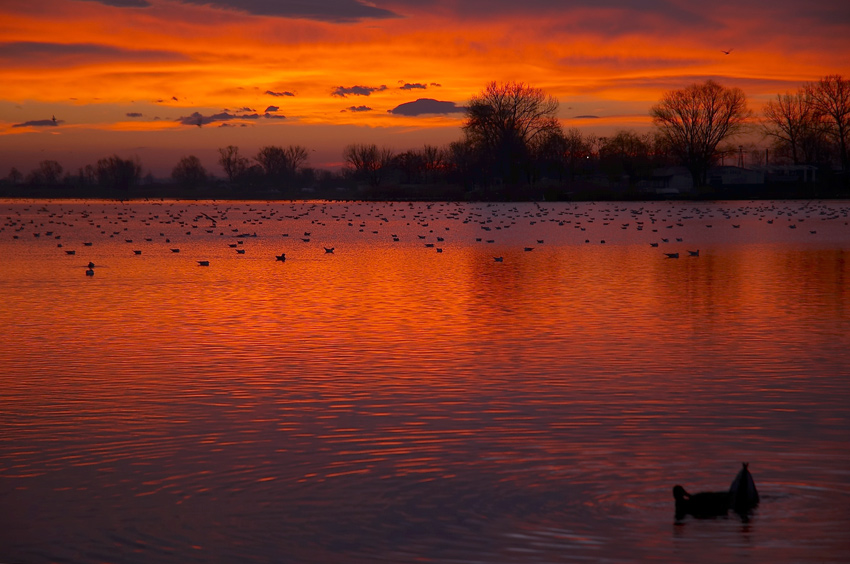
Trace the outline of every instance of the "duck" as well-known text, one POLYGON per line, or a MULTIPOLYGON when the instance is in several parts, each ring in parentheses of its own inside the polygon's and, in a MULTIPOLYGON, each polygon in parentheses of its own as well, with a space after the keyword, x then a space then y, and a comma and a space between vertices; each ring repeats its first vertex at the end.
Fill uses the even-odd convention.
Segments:
POLYGON ((673 487, 673 494, 675 501, 675 511, 676 519, 680 520, 689 514, 697 518, 708 518, 722 516, 728 514, 729 504, 729 492, 703 492, 692 494, 688 493, 680 484, 673 487))
POLYGON ((276 255, 276 261, 280 261, 284 262, 286 259, 285 253, 280 254, 282 255, 276 255))
POLYGON ((746 515, 759 504, 760 498, 752 476, 749 471, 748 466, 749 463, 744 462, 741 469, 732 483, 729 490, 730 502, 730 506, 733 510, 742 515, 746 515))
POLYGON ((736 476, 728 490, 719 492, 703 492, 692 494, 688 493, 680 484, 673 487, 673 494, 675 501, 675 514, 676 520, 682 520, 687 514, 699 519, 725 516, 731 508, 746 522, 750 513, 759 504, 759 495, 753 479, 748 468, 749 463, 743 462, 742 468, 736 476))

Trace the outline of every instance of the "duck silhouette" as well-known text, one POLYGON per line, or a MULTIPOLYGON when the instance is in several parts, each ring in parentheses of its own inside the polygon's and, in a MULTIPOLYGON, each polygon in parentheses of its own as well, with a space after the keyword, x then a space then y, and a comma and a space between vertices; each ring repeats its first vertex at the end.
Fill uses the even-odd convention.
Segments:
POLYGON ((748 469, 748 463, 743 463, 742 468, 733 481, 728 491, 714 492, 701 492, 693 494, 688 493, 681 485, 674 486, 673 491, 675 502, 675 520, 680 520, 689 515, 701 519, 725 516, 731 508, 746 521, 750 513, 759 504, 759 496, 753 479, 748 469))

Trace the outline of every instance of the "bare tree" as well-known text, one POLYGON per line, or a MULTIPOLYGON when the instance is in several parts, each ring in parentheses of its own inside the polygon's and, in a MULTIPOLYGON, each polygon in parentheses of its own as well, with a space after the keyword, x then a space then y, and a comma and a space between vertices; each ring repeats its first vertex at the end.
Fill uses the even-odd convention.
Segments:
POLYGON ((690 172, 695 186, 705 185, 708 170, 718 157, 717 148, 720 142, 740 132, 751 114, 748 109, 744 92, 738 88, 726 88, 711 80, 701 84, 693 84, 683 89, 667 92, 659 103, 651 108, 650 114, 654 123, 669 143, 671 151, 690 172))
POLYGON ((425 181, 429 183, 433 183, 437 181, 441 174, 445 170, 446 164, 446 152, 438 147, 426 144, 421 151, 422 164, 424 169, 425 181))
POLYGON ((29 184, 51 186, 57 185, 61 177, 63 170, 61 164, 53 160, 44 160, 39 163, 38 167, 29 174, 27 180, 29 184))
POLYGON ((804 146, 807 138, 817 133, 818 127, 818 121, 810 93, 805 89, 801 89, 793 94, 787 92, 783 95, 777 94, 776 100, 769 100, 764 108, 763 129, 766 135, 772 137, 780 144, 788 147, 794 164, 799 164, 801 155, 804 151, 804 146))
POLYGON ((126 190, 137 184, 141 176, 141 166, 137 159, 123 159, 117 155, 98 160, 96 167, 97 171, 97 176, 100 186, 111 189, 126 190))
POLYGON ((848 137, 850 137, 850 80, 844 79, 839 75, 829 75, 812 84, 806 85, 806 92, 810 97, 816 115, 824 119, 827 133, 835 140, 838 150, 842 167, 845 172, 850 168, 848 161, 848 137))
POLYGON ((186 188, 194 190, 203 184, 207 179, 207 174, 198 157, 192 155, 182 158, 179 162, 173 169, 171 175, 173 180, 182 186, 186 188))
POLYGON ((600 166, 612 176, 617 177, 627 176, 631 184, 641 177, 650 175, 652 164, 652 134, 639 135, 632 131, 618 131, 613 137, 602 138, 599 152, 600 166))
POLYGON ((494 172, 507 182, 517 183, 524 172, 528 176, 533 147, 545 135, 561 128, 556 118, 558 101, 541 90, 521 83, 511 82, 501 84, 491 82, 477 95, 471 99, 467 108, 467 118, 463 128, 467 140, 488 159, 494 172))
POLYGON ((239 154, 239 150, 237 146, 230 145, 224 148, 219 148, 219 152, 220 156, 218 162, 224 171, 230 183, 232 184, 244 176, 249 167, 249 160, 239 154))
POLYGON ((355 177, 366 180, 374 187, 379 186, 394 157, 393 151, 388 148, 379 148, 373 144, 354 144, 344 147, 343 156, 350 171, 355 177))
POLYGON ((7 177, 8 182, 13 185, 20 184, 23 180, 23 175, 16 167, 12 167, 7 177))
POLYGON ((277 146, 267 146, 260 149, 255 159, 263 169, 266 179, 272 182, 288 184, 292 183, 298 171, 308 159, 309 153, 307 149, 299 145, 291 145, 285 148, 277 146))

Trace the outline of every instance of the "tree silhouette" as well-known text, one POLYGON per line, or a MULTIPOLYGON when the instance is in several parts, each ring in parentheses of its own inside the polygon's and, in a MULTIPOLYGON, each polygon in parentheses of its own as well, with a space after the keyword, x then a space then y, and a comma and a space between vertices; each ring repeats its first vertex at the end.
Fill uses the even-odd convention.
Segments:
POLYGON ((533 145, 546 135, 561 128, 556 118, 558 103, 554 97, 546 95, 542 90, 521 83, 511 82, 499 84, 492 81, 477 95, 470 100, 467 109, 467 118, 463 128, 466 138, 476 150, 480 152, 487 162, 492 173, 507 183, 515 184, 529 177, 533 145))
POLYGON ((250 164, 248 159, 239 155, 239 150, 237 146, 230 145, 224 148, 219 148, 219 158, 218 162, 231 184, 239 181, 245 174, 248 169, 250 164))
POLYGON ((141 164, 135 159, 123 159, 117 155, 98 160, 96 167, 98 182, 102 188, 122 190, 126 191, 131 187, 136 185, 141 175, 141 164))
POLYGON ((173 180, 185 188, 193 190, 202 185, 207 180, 207 173, 197 156, 191 155, 182 158, 179 162, 173 169, 171 175, 173 180))
POLYGON ((12 167, 9 172, 8 177, 7 175, 7 180, 10 184, 15 185, 20 184, 23 180, 23 175, 16 167, 12 167))
POLYGON ((255 158, 258 164, 262 167, 266 180, 272 183, 290 186, 294 182, 298 170, 308 159, 309 153, 307 149, 299 145, 291 145, 285 148, 277 146, 266 146, 261 148, 255 158))
POLYGON ((763 124, 763 129, 766 135, 774 138, 780 147, 787 148, 795 165, 801 163, 801 158, 806 162, 812 162, 812 156, 807 149, 812 145, 808 141, 814 136, 819 136, 823 128, 821 122, 816 113, 812 98, 809 92, 803 88, 792 94, 787 92, 783 95, 777 94, 776 99, 768 101, 763 110, 764 117, 763 124))
POLYGON ((651 108, 650 114, 654 123, 669 144, 670 150, 690 172, 695 186, 705 186, 708 170, 718 157, 717 146, 724 140, 738 133, 751 115, 747 107, 745 94, 740 88, 725 88, 711 79, 701 84, 693 84, 683 89, 667 92, 659 103, 651 108))
POLYGON ((806 91, 809 96, 816 115, 824 119, 826 131, 835 141, 838 148, 842 169, 846 172, 850 169, 848 155, 848 137, 850 137, 850 80, 844 79, 839 75, 829 75, 812 84, 806 85, 806 91))
POLYGON ((344 147, 343 156, 351 174, 358 179, 368 181, 372 187, 378 187, 381 183, 394 158, 394 152, 388 148, 379 148, 373 144, 352 144, 344 147))
POLYGON ((29 174, 27 180, 29 184, 48 186, 55 186, 59 183, 63 170, 61 164, 53 160, 44 160, 39 163, 38 167, 29 174))

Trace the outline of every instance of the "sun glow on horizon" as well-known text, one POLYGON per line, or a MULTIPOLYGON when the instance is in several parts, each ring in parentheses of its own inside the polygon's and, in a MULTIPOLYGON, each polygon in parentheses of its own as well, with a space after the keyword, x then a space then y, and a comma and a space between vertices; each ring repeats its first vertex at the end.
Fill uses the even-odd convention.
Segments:
MULTIPOLYGON (((71 146, 79 136, 102 131, 104 148, 116 145, 109 132, 138 133, 163 144, 178 129, 195 127, 194 114, 208 119, 202 129, 249 127, 261 146, 315 124, 325 136, 308 135, 324 149, 362 140, 338 138, 350 128, 373 131, 368 136, 400 149, 409 148, 409 132, 421 131, 424 139, 446 136, 446 130, 454 128, 459 139, 463 113, 427 114, 405 104, 426 98, 461 107, 489 81, 521 81, 540 88, 559 99, 564 124, 588 125, 575 116, 598 116, 594 122, 607 127, 648 128, 647 110, 665 91, 709 78, 744 89, 755 108, 768 98, 826 74, 847 72, 849 24, 823 21, 821 29, 793 28, 779 17, 794 11, 790 4, 764 21, 697 12, 693 7, 678 13, 636 10, 623 1, 604 8, 516 8, 497 2, 477 15, 435 0, 415 6, 390 2, 385 6, 398 17, 374 19, 328 15, 327 19, 260 15, 237 10, 168 0, 152 0, 147 8, 122 8, 93 1, 49 0, 37 8, 21 2, 0 8, 6 25, 0 35, 0 80, 5 85, 0 104, 0 148, 21 157, 14 149, 20 137, 59 131, 71 146)), ((206 133, 197 150, 209 150, 221 135, 206 133)), ((738 7, 743 15, 757 13, 756 5, 738 7)), ((0 167, 17 165, 6 157, 0 167)))

